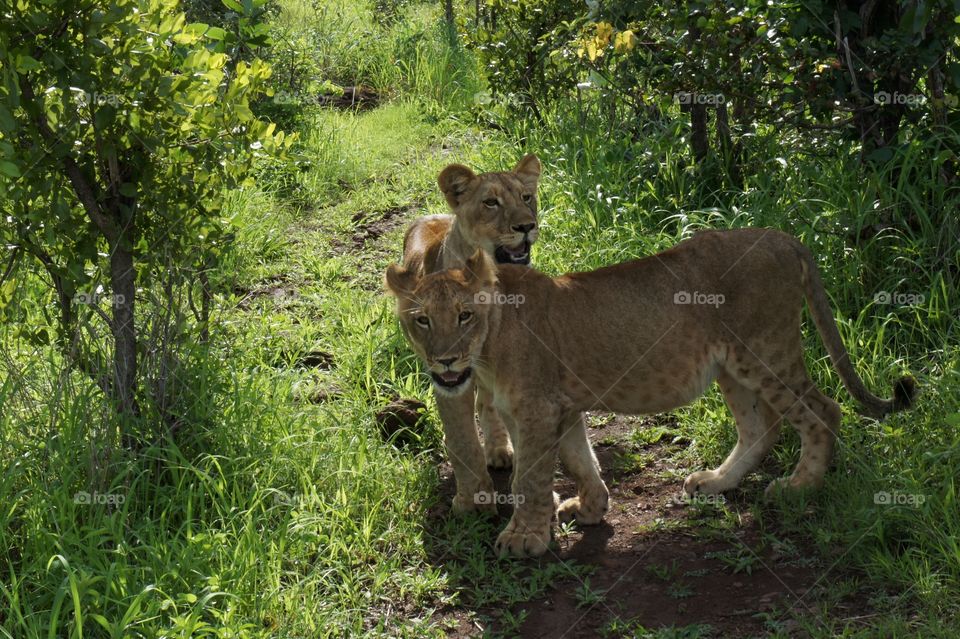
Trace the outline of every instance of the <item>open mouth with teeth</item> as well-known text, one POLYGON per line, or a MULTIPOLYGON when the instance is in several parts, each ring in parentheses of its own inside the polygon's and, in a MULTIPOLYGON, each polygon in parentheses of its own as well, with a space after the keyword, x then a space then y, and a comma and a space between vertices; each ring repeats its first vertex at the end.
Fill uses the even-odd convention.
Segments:
POLYGON ((447 371, 440 373, 431 372, 432 381, 439 386, 446 388, 455 388, 466 382, 471 377, 472 369, 468 367, 462 371, 458 372, 454 371, 447 371))
POLYGON ((526 265, 530 263, 530 251, 531 243, 527 240, 525 240, 514 247, 498 246, 495 250, 494 256, 497 263, 516 264, 526 265))

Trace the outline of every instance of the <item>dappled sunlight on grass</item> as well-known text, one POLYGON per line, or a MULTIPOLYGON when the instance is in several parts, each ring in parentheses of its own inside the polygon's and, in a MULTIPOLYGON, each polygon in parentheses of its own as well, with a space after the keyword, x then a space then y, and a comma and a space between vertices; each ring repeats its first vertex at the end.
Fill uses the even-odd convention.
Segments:
MULTIPOLYGON (((606 118, 583 116, 580 103, 559 100, 536 117, 507 119, 473 100, 486 81, 472 50, 449 47, 437 4, 396 2, 389 17, 371 2, 282 0, 273 21, 293 55, 316 54, 296 69, 310 77, 309 99, 290 120, 299 136, 289 165, 263 160, 254 182, 225 194, 228 247, 210 267, 211 321, 210 341, 188 351, 157 356, 177 380, 178 410, 137 452, 114 449, 115 411, 86 376, 63 372, 64 357, 38 339, 43 326, 0 326, 0 502, 0 546, 8 550, 0 592, 0 634, 11 636, 207 637, 436 636, 484 628, 495 635, 521 632, 530 610, 573 596, 582 608, 619 608, 595 584, 628 566, 682 604, 691 595, 664 564, 642 564, 643 544, 667 541, 701 559, 707 545, 754 534, 768 550, 779 543, 822 584, 805 609, 759 613, 744 622, 773 636, 788 636, 806 623, 811 636, 930 636, 955 622, 960 594, 960 518, 956 493, 960 467, 960 327, 956 215, 939 222, 932 211, 957 210, 957 191, 940 186, 938 168, 912 166, 924 154, 909 147, 911 171, 869 171, 834 148, 816 157, 783 132, 761 129, 747 139, 746 155, 755 164, 735 189, 718 168, 689 162, 679 108, 662 112, 634 136, 609 131, 606 118), (442 430, 428 381, 402 335, 382 287, 382 271, 400 258, 404 229, 416 216, 447 211, 435 177, 451 161, 483 170, 509 170, 525 152, 536 152, 544 163, 539 197, 541 234, 533 250, 534 267, 551 274, 590 269, 663 251, 701 229, 767 225, 797 235, 817 259, 844 343, 867 386, 883 396, 901 373, 915 373, 922 389, 917 408, 879 422, 857 416, 809 318, 802 334, 810 377, 845 411, 838 452, 822 492, 764 503, 761 486, 796 463, 800 444, 792 428, 731 501, 681 511, 665 496, 692 470, 718 465, 736 441, 732 418, 717 389, 658 425, 632 424, 629 433, 602 441, 614 453, 606 470, 632 491, 619 497, 633 509, 610 512, 626 522, 602 527, 620 546, 615 554, 574 526, 558 531, 554 559, 528 563, 495 561, 491 545, 504 521, 449 515, 450 471, 444 464, 442 430), (373 87, 381 104, 371 110, 332 110, 313 101, 321 79, 373 87), (399 397, 427 406, 407 442, 388 441, 377 422, 377 413, 399 397), (837 612, 851 596, 864 616, 849 622, 837 612), (568 558, 582 540, 582 561, 568 558)), ((609 636, 711 636, 705 626, 685 623, 682 612, 659 630, 609 612, 609 636)), ((20 282, 33 317, 50 316, 53 307, 40 270, 20 282)), ((718 555, 724 578, 755 570, 760 559, 742 552, 718 555)), ((174 311, 192 322, 201 303, 191 298, 174 311)), ((154 295, 149 283, 136 296, 154 295)))

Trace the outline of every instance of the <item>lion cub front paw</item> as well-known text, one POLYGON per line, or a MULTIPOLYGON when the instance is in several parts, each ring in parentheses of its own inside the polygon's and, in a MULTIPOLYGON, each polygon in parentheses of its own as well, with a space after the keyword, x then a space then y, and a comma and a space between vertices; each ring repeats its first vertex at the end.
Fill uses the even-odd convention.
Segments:
POLYGON ((537 557, 542 555, 547 551, 551 537, 551 530, 549 525, 535 529, 521 525, 516 525, 512 520, 505 530, 500 533, 495 544, 495 551, 500 558, 513 557, 537 557))
POLYGON ((711 470, 706 470, 693 473, 686 478, 683 488, 684 494, 688 497, 692 497, 698 494, 709 495, 721 493, 736 487, 736 482, 731 483, 725 476, 711 470))
POLYGON ((507 444, 487 447, 484 451, 487 466, 496 469, 508 469, 512 467, 514 451, 511 445, 508 442, 507 444))
POLYGON ((557 510, 558 521, 562 523, 567 523, 574 520, 581 525, 595 525, 600 523, 608 509, 608 500, 604 494, 604 498, 593 504, 588 504, 579 497, 570 498, 562 502, 557 510))

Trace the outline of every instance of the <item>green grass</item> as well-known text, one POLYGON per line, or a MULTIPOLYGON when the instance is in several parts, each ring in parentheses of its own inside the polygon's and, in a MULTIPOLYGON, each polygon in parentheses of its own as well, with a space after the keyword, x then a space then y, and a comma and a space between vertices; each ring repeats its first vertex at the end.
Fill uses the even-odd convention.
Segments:
MULTIPOLYGON (((918 408, 879 423, 857 417, 812 328, 804 334, 813 379, 845 405, 836 469, 818 494, 767 505, 758 496, 765 477, 745 482, 751 510, 762 529, 809 542, 841 574, 883 595, 863 630, 846 630, 819 623, 807 619, 812 636, 953 636, 960 610, 960 511, 956 502, 960 457, 960 351, 957 284, 959 222, 943 213, 956 210, 959 195, 922 162, 923 149, 908 146, 899 176, 886 168, 868 175, 838 150, 815 157, 771 130, 751 141, 750 155, 760 166, 741 190, 687 163, 679 118, 649 125, 634 143, 564 104, 546 114, 544 123, 507 121, 502 132, 476 128, 473 96, 484 84, 470 52, 448 48, 435 4, 402 4, 395 21, 376 25, 371 4, 283 2, 275 25, 323 78, 375 87, 386 104, 364 114, 305 107, 296 117, 298 165, 293 169, 264 165, 258 186, 228 193, 226 211, 238 240, 213 274, 217 322, 210 346, 184 355, 184 428, 132 457, 119 453, 105 472, 96 469, 105 452, 92 443, 111 418, 97 392, 78 374, 63 374, 59 357, 25 340, 19 326, 1 327, 0 409, 0 548, 8 549, 0 570, 0 635, 11 637, 215 637, 442 636, 449 611, 460 610, 509 634, 524 621, 522 606, 562 578, 588 576, 592 566, 494 561, 491 548, 497 527, 485 518, 432 519, 440 500, 440 431, 430 392, 380 290, 382 270, 398 257, 404 219, 445 209, 433 179, 444 163, 457 160, 485 170, 511 166, 528 149, 544 160, 542 234, 533 259, 547 273, 586 269, 665 249, 698 229, 763 224, 799 235, 818 257, 845 342, 867 385, 883 395, 900 372, 913 371, 923 386, 918 408), (399 395, 427 402, 430 418, 416 446, 399 450, 379 436, 375 412, 399 395), (399 222, 355 245, 358 227, 399 209, 399 222), (915 306, 879 304, 874 296, 885 291, 924 296, 915 306), (922 504, 876 504, 880 492, 923 496, 922 504), (328 353, 330 362, 314 368, 297 365, 308 353, 328 353), (853 247, 849 237, 861 229, 871 230, 853 247)), ((718 464, 736 437, 718 392, 676 413, 680 424, 666 435, 691 441, 674 452, 677 465, 692 468, 718 464)), ((609 636, 710 637, 707 626, 645 629, 639 620, 615 620, 609 636)), ((703 535, 726 534, 740 524, 724 507, 702 512, 703 535)), ((788 432, 771 463, 784 471, 798 456, 797 438, 788 432)), ((631 452, 621 460, 625 472, 648 464, 647 452, 631 452)), ((752 571, 751 555, 729 555, 731 571, 752 571)), ((583 582, 578 598, 586 605, 603 596, 583 582)), ((22 303, 43 307, 37 283, 22 303)), ((648 568, 655 578, 667 579, 670 566, 648 568)), ((774 619, 770 636, 790 636, 774 619)))

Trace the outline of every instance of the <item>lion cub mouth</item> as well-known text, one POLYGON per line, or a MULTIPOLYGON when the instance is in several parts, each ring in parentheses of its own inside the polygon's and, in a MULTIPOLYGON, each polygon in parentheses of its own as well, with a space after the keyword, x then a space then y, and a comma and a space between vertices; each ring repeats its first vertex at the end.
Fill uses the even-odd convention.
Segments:
POLYGON ((454 371, 446 371, 440 374, 431 372, 431 377, 436 385, 446 388, 455 388, 466 382, 471 377, 472 369, 468 367, 462 371, 458 372, 454 371))
POLYGON ((525 240, 514 247, 498 246, 495 250, 494 256, 497 263, 516 264, 528 265, 530 262, 530 250, 531 244, 529 240, 525 240))

